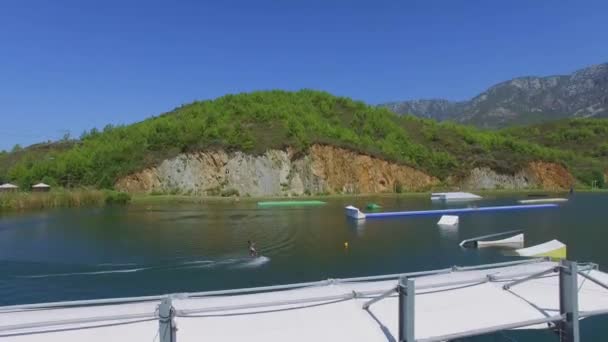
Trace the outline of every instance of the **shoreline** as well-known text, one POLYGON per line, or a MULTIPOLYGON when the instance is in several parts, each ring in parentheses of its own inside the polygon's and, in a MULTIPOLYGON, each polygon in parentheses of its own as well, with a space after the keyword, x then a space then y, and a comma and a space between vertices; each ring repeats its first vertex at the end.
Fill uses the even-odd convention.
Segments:
MULTIPOLYGON (((44 193, 21 192, 9 193, 0 193, 0 212, 17 212, 41 210, 60 208, 73 208, 100 207, 118 204, 127 206, 132 205, 145 205, 227 203, 255 203, 261 201, 316 200, 375 198, 405 198, 428 197, 431 192, 446 192, 450 190, 439 190, 420 192, 386 193, 336 194, 292 196, 271 196, 249 197, 232 196, 232 197, 167 194, 154 195, 141 193, 137 194, 130 194, 107 190, 86 189, 72 190, 59 189, 44 193), (121 199, 125 201, 116 201, 114 196, 123 194, 128 198, 121 199)), ((469 191, 485 197, 490 196, 508 196, 541 193, 551 196, 562 197, 568 196, 568 190, 516 189, 502 189, 498 190, 473 190, 469 191)), ((607 193, 608 189, 575 189, 575 193, 607 193)))
MULTIPOLYGON (((441 190, 436 191, 416 192, 390 193, 339 194, 291 196, 293 197, 282 196, 239 197, 237 196, 230 197, 210 196, 182 195, 169 195, 132 194, 132 199, 130 204, 134 205, 143 204, 160 204, 183 203, 197 204, 198 203, 229 203, 240 202, 247 203, 272 200, 276 201, 299 200, 311 200, 338 199, 382 197, 388 198, 409 197, 424 197, 428 196, 433 192, 448 192, 441 190)), ((504 190, 489 190, 469 191, 483 196, 510 195, 540 193, 545 193, 551 195, 569 195, 568 190, 554 190, 524 189, 504 190)), ((608 190, 604 189, 575 189, 575 193, 606 193, 608 190)))

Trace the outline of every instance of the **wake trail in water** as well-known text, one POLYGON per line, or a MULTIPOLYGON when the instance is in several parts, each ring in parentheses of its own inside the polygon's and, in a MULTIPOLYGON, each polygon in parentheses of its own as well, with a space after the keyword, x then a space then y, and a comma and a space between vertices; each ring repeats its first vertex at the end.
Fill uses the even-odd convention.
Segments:
MULTIPOLYGON (((242 258, 230 258, 222 260, 200 260, 184 261, 177 264, 164 266, 145 267, 122 269, 115 269, 94 271, 44 274, 24 275, 15 275, 16 278, 32 279, 41 278, 63 277, 86 276, 133 273, 153 269, 158 270, 175 271, 187 269, 201 269, 222 268, 222 267, 235 269, 240 268, 256 268, 268 263, 271 259, 265 256, 260 256, 255 258, 248 257, 242 258)), ((110 263, 96 265, 107 267, 132 266, 137 264, 129 263, 116 264, 110 263)))
POLYGON ((47 274, 33 275, 21 276, 17 276, 17 278, 38 278, 61 277, 71 276, 90 275, 110 274, 117 273, 132 273, 142 271, 151 268, 147 267, 142 268, 138 268, 118 270, 93 271, 89 272, 79 272, 63 273, 47 274))
POLYGON ((269 262, 271 258, 264 256, 259 256, 259 257, 248 259, 244 259, 239 263, 234 266, 236 268, 252 268, 259 267, 269 262))
POLYGON ((244 258, 233 258, 221 260, 213 261, 209 260, 205 261, 193 262, 188 262, 182 263, 183 267, 179 267, 176 269, 201 269, 220 268, 224 267, 229 268, 252 268, 259 267, 267 263, 271 260, 269 257, 264 256, 260 256, 255 258, 248 257, 244 258))
POLYGON ((134 263, 99 263, 101 264, 97 264, 97 266, 104 267, 120 267, 131 266, 135 266, 138 264, 134 263))
POLYGON ((240 259, 225 259, 223 260, 217 260, 215 261, 211 260, 199 261, 185 262, 180 264, 184 266, 183 267, 179 267, 176 269, 193 268, 215 268, 219 267, 233 264, 238 263, 240 259))
POLYGON ((188 261, 182 262, 178 265, 202 265, 211 264, 215 263, 215 261, 209 260, 196 260, 194 261, 188 261))

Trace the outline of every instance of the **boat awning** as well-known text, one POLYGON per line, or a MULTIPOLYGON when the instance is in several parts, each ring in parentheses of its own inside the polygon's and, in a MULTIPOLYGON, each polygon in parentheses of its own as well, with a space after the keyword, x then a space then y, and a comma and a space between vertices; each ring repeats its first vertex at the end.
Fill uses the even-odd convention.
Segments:
MULTIPOLYGON (((321 282, 303 288, 250 294, 202 296, 172 300, 176 313, 177 337, 179 341, 361 341, 398 341, 398 296, 392 294, 363 310, 363 305, 373 298, 395 287, 398 280, 361 281, 353 279, 321 282)), ((545 318, 559 314, 559 281, 557 273, 551 273, 522 283, 507 290, 502 287, 508 282, 554 268, 559 264, 549 261, 535 261, 530 263, 483 269, 460 268, 441 270, 438 274, 415 277, 415 340, 428 339, 507 324, 545 318)), ((157 300, 146 302, 63 308, 0 307, 0 337, 7 341, 85 341, 90 342, 114 340, 145 341, 154 339, 158 331, 157 300)), ((608 309, 608 290, 579 276, 579 311, 582 316, 591 311, 608 309)), ((584 273, 608 284, 608 274, 589 267, 584 273)), ((527 328, 547 328, 547 324, 538 324, 527 328)))

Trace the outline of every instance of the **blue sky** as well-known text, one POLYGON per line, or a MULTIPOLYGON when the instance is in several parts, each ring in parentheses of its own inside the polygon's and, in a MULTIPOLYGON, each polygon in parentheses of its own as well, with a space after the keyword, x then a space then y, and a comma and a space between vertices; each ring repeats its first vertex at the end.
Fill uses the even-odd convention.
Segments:
POLYGON ((9 149, 16 143, 24 145, 61 137, 67 130, 77 137, 84 129, 138 121, 195 100, 213 98, 229 93, 266 89, 320 89, 375 104, 394 100, 441 97, 456 100, 470 98, 493 84, 517 76, 568 73, 585 66, 608 61, 607 1, 510 0, 506 1, 457 0, 433 1, 280 0, 240 1, 61 1, 3 0, 0 5, 0 149, 9 149))

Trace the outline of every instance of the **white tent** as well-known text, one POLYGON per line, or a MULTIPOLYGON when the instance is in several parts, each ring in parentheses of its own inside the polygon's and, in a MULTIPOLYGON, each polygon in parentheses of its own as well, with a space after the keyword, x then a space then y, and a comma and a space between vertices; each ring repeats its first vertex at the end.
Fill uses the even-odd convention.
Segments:
POLYGON ((32 188, 37 189, 43 189, 50 188, 50 186, 44 183, 39 183, 37 184, 32 186, 32 188))
POLYGON ((15 185, 10 183, 6 183, 1 185, 0 184, 0 189, 18 189, 18 186, 15 185))

